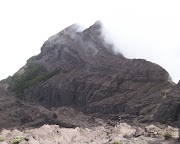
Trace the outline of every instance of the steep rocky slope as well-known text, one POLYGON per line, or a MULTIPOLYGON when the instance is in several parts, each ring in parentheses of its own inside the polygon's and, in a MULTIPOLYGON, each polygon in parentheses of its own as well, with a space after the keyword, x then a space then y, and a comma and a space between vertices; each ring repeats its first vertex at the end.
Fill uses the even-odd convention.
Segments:
MULTIPOLYGON (((163 106, 161 104, 165 101, 167 93, 174 86, 167 71, 158 65, 142 59, 127 59, 121 54, 115 54, 113 50, 113 46, 105 41, 102 35, 102 26, 99 21, 83 31, 79 31, 79 27, 75 24, 68 27, 59 33, 51 37, 43 44, 40 54, 29 59, 26 65, 19 70, 15 75, 3 81, 3 83, 9 83, 9 91, 15 92, 17 97, 28 103, 37 103, 49 109, 52 108, 57 108, 61 106, 71 106, 86 113, 95 114, 107 117, 111 119, 118 119, 120 117, 128 119, 135 118, 135 121, 144 122, 154 121, 155 119, 160 120, 158 116, 159 110, 162 113, 163 106)), ((162 120, 166 120, 165 116, 162 120)))
POLYGON ((53 117, 53 113, 46 109, 41 106, 30 105, 26 103, 23 102, 15 97, 12 93, 10 93, 6 90, 7 86, 8 85, 0 84, 0 129, 5 128, 19 128, 28 123, 29 122, 33 122, 28 124, 28 126, 32 126, 38 124, 41 120, 42 124, 47 123, 48 119, 52 119, 53 117), (36 121, 37 119, 37 123, 36 121))
POLYGON ((14 129, 14 128, 18 129, 22 129, 32 127, 38 127, 44 124, 55 124, 61 126, 59 127, 72 128, 79 126, 79 127, 83 127, 85 126, 90 127, 94 125, 90 116, 86 116, 70 108, 61 108, 50 110, 47 109, 42 106, 34 104, 30 104, 23 102, 15 97, 12 93, 10 93, 6 90, 7 86, 8 85, 0 84, 0 130, 5 129, 14 129))
POLYGON ((164 100, 155 116, 158 121, 165 123, 174 123, 174 125, 179 126, 180 126, 180 81, 176 86, 171 89, 167 90, 165 94, 164 100))

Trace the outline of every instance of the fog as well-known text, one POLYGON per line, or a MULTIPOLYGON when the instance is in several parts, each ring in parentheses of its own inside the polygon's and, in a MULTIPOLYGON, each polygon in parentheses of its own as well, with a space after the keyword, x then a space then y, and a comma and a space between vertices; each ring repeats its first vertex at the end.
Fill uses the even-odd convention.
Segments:
POLYGON ((74 23, 78 23, 86 27, 91 26, 96 20, 101 20, 105 28, 106 39, 114 43, 116 51, 122 52, 125 57, 132 58, 143 58, 156 63, 165 68, 176 83, 180 78, 180 58, 180 11, 180 2, 175 0, 171 1, 161 0, 153 0, 149 1, 139 0, 135 1, 131 0, 112 0, 114 1, 106 0, 91 1, 77 0, 76 1, 70 0, 63 1, 61 0, 39 0, 37 1, 33 0, 29 1, 19 0, 14 1, 12 0, 7 0, 5 1, 0 1, 0 16, 1 20, 0 27, 0 79, 6 78, 7 76, 11 75, 26 63, 26 60, 30 57, 39 53, 41 47, 46 40, 66 27, 74 23))

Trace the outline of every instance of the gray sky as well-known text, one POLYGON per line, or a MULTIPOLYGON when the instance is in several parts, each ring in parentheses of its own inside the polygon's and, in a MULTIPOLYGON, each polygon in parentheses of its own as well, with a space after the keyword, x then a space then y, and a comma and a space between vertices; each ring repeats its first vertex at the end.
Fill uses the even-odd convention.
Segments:
POLYGON ((180 78, 180 4, 179 0, 134 0, 25 0, 1 0, 0 3, 0 79, 6 78, 7 76, 12 74, 25 64, 28 58, 39 53, 43 42, 66 27, 74 23, 78 23, 85 27, 92 25, 97 20, 101 20, 105 26, 107 39, 115 43, 115 47, 117 51, 121 51, 127 58, 144 58, 160 65, 168 71, 175 82, 177 82, 180 78))

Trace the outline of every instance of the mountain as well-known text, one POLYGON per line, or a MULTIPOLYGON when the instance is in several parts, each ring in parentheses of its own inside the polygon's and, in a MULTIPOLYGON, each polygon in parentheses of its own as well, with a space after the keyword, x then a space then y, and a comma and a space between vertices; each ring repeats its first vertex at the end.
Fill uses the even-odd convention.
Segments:
MULTIPOLYGON (((167 71, 158 65, 154 63, 141 59, 128 59, 120 53, 115 53, 113 49, 113 45, 106 42, 102 33, 103 26, 98 20, 96 23, 83 31, 79 31, 79 26, 76 24, 71 25, 57 34, 49 38, 43 45, 39 54, 28 59, 26 65, 12 76, 1 82, 9 85, 8 91, 15 94, 16 98, 21 100, 25 103, 32 105, 41 105, 48 113, 50 109, 55 109, 62 106, 71 107, 87 114, 92 114, 114 120, 118 120, 119 117, 140 122, 166 121, 172 114, 164 109, 166 106, 166 101, 170 106, 176 98, 169 100, 167 99, 169 91, 172 91, 172 95, 180 95, 174 91, 176 88, 179 92, 179 87, 174 85, 167 71)), ((172 106, 172 111, 179 106, 177 105, 172 106)), ((179 121, 177 117, 175 121, 179 121)))

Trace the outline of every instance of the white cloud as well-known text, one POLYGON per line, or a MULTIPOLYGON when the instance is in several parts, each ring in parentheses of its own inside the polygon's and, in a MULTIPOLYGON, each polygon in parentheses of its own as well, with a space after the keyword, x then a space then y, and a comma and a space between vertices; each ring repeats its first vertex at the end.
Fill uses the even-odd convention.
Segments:
POLYGON ((92 24, 97 20, 102 20, 109 34, 108 36, 114 41, 117 50, 123 51, 124 55, 130 58, 143 58, 157 63, 165 68, 170 74, 176 82, 180 79, 180 70, 178 67, 180 64, 180 59, 179 55, 180 51, 180 21, 179 17, 180 11, 180 2, 177 0, 169 1, 171 0, 153 0, 149 1, 139 0, 112 0, 114 1, 106 0, 97 0, 99 1, 91 0, 65 0, 67 1, 59 0, 33 0, 29 1, 19 0, 14 1, 12 0, 7 0, 5 1, 0 1, 0 16, 1 20, 0 27, 0 37, 1 41, 0 44, 0 79, 4 78, 12 74, 25 64, 26 60, 33 55, 38 54, 43 43, 46 40, 51 36, 57 33, 64 28, 74 23, 79 23, 87 27, 92 24))

